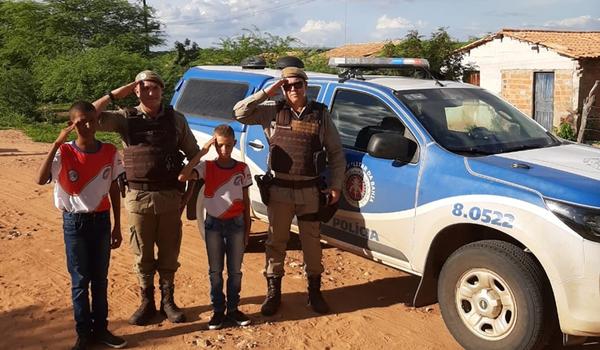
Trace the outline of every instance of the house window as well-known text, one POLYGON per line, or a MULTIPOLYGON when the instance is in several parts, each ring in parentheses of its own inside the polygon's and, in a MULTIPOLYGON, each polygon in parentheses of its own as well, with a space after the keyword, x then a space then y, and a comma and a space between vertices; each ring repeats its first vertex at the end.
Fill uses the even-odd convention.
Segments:
POLYGON ((466 73, 465 71, 463 78, 463 82, 465 82, 473 85, 480 86, 480 72, 478 71, 467 71, 466 73))

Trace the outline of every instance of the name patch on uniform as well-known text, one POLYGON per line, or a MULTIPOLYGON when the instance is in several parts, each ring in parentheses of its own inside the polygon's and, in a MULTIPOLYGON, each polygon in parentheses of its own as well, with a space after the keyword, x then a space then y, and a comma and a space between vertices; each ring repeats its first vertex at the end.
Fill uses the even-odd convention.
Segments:
POLYGON ((314 122, 309 122, 296 120, 292 120, 291 123, 292 130, 299 132, 313 134, 317 134, 319 129, 319 124, 314 122))

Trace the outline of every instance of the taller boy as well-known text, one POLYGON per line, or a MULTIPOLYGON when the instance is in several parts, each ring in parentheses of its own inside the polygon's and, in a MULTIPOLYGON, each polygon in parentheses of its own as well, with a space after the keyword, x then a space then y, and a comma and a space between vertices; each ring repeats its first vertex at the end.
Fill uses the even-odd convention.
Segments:
POLYGON ((306 272, 308 279, 309 303, 316 312, 326 313, 329 309, 320 292, 321 276, 323 269, 321 262, 322 255, 320 243, 320 224, 315 215, 319 209, 319 193, 318 182, 320 173, 324 170, 319 167, 314 160, 319 159, 324 160, 324 148, 331 173, 331 188, 327 189, 331 197, 330 204, 336 203, 339 199, 345 167, 345 159, 338 132, 330 117, 325 105, 307 99, 306 91, 308 77, 302 69, 295 67, 288 67, 282 70, 281 79, 265 90, 261 90, 236 104, 234 110, 236 120, 246 124, 261 124, 270 143, 269 167, 275 172, 274 184, 271 189, 268 206, 269 234, 266 244, 266 274, 268 289, 267 296, 261 307, 262 315, 273 315, 279 308, 281 297, 281 279, 284 274, 284 262, 292 217, 297 216, 306 272), (274 96, 281 87, 286 101, 277 103, 261 104, 268 98, 274 96))
POLYGON ((55 183, 54 192, 55 206, 63 212, 63 226, 68 270, 71 276, 72 301, 77 335, 77 341, 72 350, 85 350, 91 338, 114 348, 123 348, 126 344, 125 340, 110 333, 107 328, 108 323, 107 280, 110 257, 110 249, 119 247, 121 243, 120 218, 120 199, 116 179, 124 171, 119 154, 113 145, 103 143, 95 139, 96 123, 96 111, 90 102, 80 101, 73 104, 69 111, 70 125, 61 131, 40 168, 37 183, 43 185, 51 180, 55 183), (75 141, 66 143, 67 137, 74 129, 78 137, 75 141), (111 205, 113 210, 114 226, 111 232, 110 213, 111 205), (88 295, 91 286, 91 303, 88 295))
POLYGON ((124 162, 129 188, 125 203, 129 214, 130 236, 130 244, 136 257, 135 266, 141 289, 141 304, 129 320, 129 324, 142 325, 147 324, 156 312, 154 297, 154 281, 155 271, 159 272, 159 283, 161 291, 161 310, 171 322, 185 322, 185 316, 174 302, 174 275, 179 266, 178 259, 181 242, 181 212, 185 204, 182 187, 176 178, 183 167, 182 150, 189 161, 200 150, 184 116, 162 103, 164 83, 157 73, 150 71, 143 71, 136 76, 135 81, 112 91, 94 102, 97 111, 103 111, 111 100, 124 98, 134 92, 139 100, 139 105, 134 108, 115 111, 107 111, 99 113, 99 130, 119 132, 124 144, 124 162), (155 256, 155 246, 159 247, 156 260, 155 256))

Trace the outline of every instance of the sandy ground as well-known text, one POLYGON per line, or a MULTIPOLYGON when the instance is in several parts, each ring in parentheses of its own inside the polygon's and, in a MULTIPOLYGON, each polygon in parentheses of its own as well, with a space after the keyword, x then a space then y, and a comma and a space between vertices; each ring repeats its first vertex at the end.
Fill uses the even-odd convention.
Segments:
MULTIPOLYGON (((416 309, 409 306, 418 283, 417 278, 328 246, 324 250, 324 295, 334 312, 322 317, 306 307, 306 286, 301 267, 302 258, 298 240, 291 241, 283 287, 283 302, 280 312, 274 317, 263 317, 259 311, 266 287, 263 275, 265 225, 256 221, 253 226, 254 237, 244 259, 244 273, 240 308, 252 318, 253 324, 247 327, 228 326, 220 330, 207 331, 207 323, 211 313, 206 253, 195 222, 185 220, 179 271, 176 277, 176 299, 185 312, 189 322, 175 325, 157 316, 154 323, 146 327, 129 326, 126 321, 138 304, 136 279, 132 271, 132 254, 127 243, 112 253, 109 277, 109 328, 129 342, 130 348, 151 349, 184 349, 191 348, 226 349, 460 349, 444 325, 438 305, 416 309)), ((34 143, 18 131, 6 130, 0 133, 0 349, 65 349, 72 345, 75 337, 70 298, 70 281, 66 266, 60 212, 52 205, 52 185, 38 186, 33 180, 49 144, 34 143)), ((128 236, 126 213, 124 211, 122 230, 126 242, 128 236)))

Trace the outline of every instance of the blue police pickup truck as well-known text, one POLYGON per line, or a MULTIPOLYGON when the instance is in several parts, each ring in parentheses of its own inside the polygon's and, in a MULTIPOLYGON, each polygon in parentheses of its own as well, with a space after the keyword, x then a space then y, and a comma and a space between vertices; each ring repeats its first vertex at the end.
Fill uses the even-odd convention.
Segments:
MULTIPOLYGON (((331 65, 347 69, 340 76, 308 72, 308 97, 327 105, 340 134, 347 161, 340 208, 330 221, 322 224, 322 238, 329 244, 421 277, 414 304, 420 306, 439 302, 445 323, 458 342, 467 349, 535 349, 543 347, 549 338, 562 332, 564 344, 576 344, 600 335, 600 149, 572 143, 559 139, 501 98, 481 88, 458 82, 379 75, 363 75, 360 71, 382 68, 428 68, 428 61, 421 59, 339 59, 330 60, 331 65)), ((277 81, 281 71, 264 67, 200 66, 188 70, 177 85, 172 102, 174 109, 184 113, 200 145, 210 138, 214 126, 225 122, 233 126, 238 141, 234 155, 248 164, 253 174, 265 173, 269 146, 261 126, 244 125, 232 119, 232 108, 235 103, 277 81)), ((266 207, 261 203, 258 189, 254 186, 250 189, 253 214, 266 221, 266 207)))

